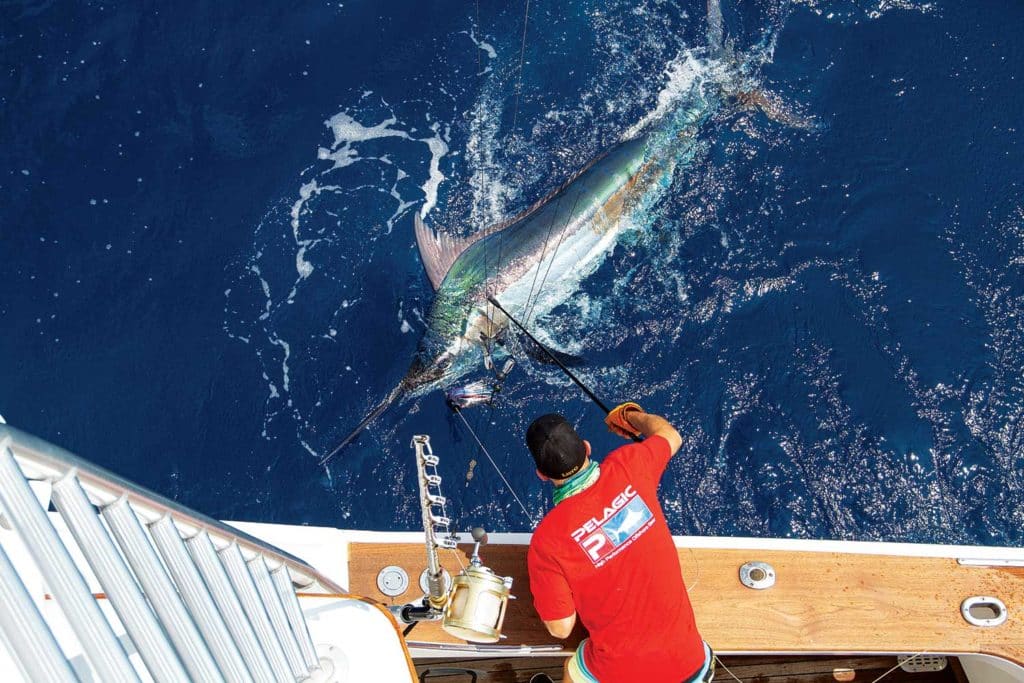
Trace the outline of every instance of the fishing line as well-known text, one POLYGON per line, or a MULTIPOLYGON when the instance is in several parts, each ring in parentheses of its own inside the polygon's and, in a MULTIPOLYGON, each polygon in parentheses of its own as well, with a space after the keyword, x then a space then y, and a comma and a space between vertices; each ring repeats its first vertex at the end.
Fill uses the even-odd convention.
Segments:
POLYGON ((547 355, 549 359, 557 365, 596 405, 608 415, 611 411, 585 384, 542 344, 517 320, 493 297, 488 297, 489 301, 501 311, 535 344, 547 355))
POLYGON ((701 574, 700 563, 692 547, 688 547, 691 558, 694 562, 696 570, 696 574, 692 583, 687 582, 686 587, 687 593, 692 594, 699 583, 701 574))
MULTIPOLYGON (((530 300, 533 296, 539 274, 547 249, 557 213, 557 209, 561 202, 564 198, 564 194, 560 195, 553 208, 551 217, 543 245, 541 254, 528 295, 523 306, 523 311, 524 317, 527 317, 527 313, 530 306, 530 300)), ((557 248, 552 255, 552 261, 553 261, 557 248)), ((540 295, 540 289, 537 293, 538 299, 540 295)))
POLYGON ((496 462, 490 454, 475 432, 470 424, 462 414, 461 410, 454 406, 453 410, 459 417, 476 442, 480 449, 490 462, 528 519, 532 529, 536 524, 533 518, 509 482, 496 462))
MULTIPOLYGON (((609 414, 611 411, 585 384, 542 344, 513 317, 504 308, 494 297, 488 297, 489 301, 493 304, 500 310, 539 348, 605 413, 609 414)), ((631 436, 632 441, 639 443, 644 440, 642 436, 631 436)))
POLYGON ((525 47, 530 0, 526 0, 524 16, 524 21, 522 37, 520 61, 518 73, 518 78, 514 108, 513 118, 511 127, 514 133, 517 116, 519 101, 522 85, 522 76, 525 52, 525 47))
MULTIPOLYGON (((530 316, 532 315, 538 301, 545 285, 555 258, 567 234, 565 229, 576 209, 582 193, 578 193, 573 205, 562 227, 560 238, 553 252, 540 287, 537 292, 537 296, 525 317, 524 323, 528 325, 530 316)), ((540 269, 540 265, 538 265, 538 274, 540 269)))
MULTIPOLYGON (((476 0, 475 4, 476 14, 476 27, 480 34, 477 40, 476 51, 478 70, 477 74, 479 82, 478 85, 482 98, 484 76, 482 68, 480 42, 483 38, 482 27, 480 21, 480 1, 476 0)), ((485 282, 490 282, 490 250, 485 250, 483 255, 485 274, 485 282)), ((486 190, 487 170, 484 169, 481 176, 481 192, 486 196, 486 190)), ((493 306, 487 313, 488 320, 493 318, 493 306)), ((481 208, 478 204, 477 209, 478 214, 484 214, 481 208)))
POLYGON ((927 651, 920 651, 902 662, 898 662, 896 666, 894 666, 873 681, 871 683, 877 683, 899 668, 903 665, 906 664, 923 655, 928 654, 927 651))
POLYGON ((721 666, 732 678, 739 683, 742 683, 741 679, 731 672, 724 664, 717 654, 714 657, 716 661, 718 666, 721 666))
MULTIPOLYGON (((520 63, 519 66, 512 124, 511 128, 514 131, 517 118, 519 99, 522 83, 522 74, 525 52, 525 46, 528 22, 530 0, 526 0, 524 16, 524 24, 521 45, 520 63)), ((505 230, 500 230, 498 240, 498 255, 496 272, 500 272, 502 266, 503 246, 505 230)), ((494 294, 493 287, 487 294, 494 294)))
MULTIPOLYGON (((476 51, 477 55, 478 75, 481 75, 481 54, 480 56, 481 49, 479 43, 479 37, 476 51)), ((479 31, 480 29, 480 21, 479 0, 476 0, 475 4, 476 14, 476 26, 479 31)), ((482 37, 482 31, 481 34, 482 37)))

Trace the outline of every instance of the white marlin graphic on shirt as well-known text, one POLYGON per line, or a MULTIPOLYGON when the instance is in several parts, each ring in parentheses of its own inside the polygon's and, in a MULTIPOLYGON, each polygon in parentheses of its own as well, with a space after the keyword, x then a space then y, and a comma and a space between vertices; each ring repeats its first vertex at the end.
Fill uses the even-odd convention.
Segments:
POLYGON ((635 509, 627 508, 624 512, 624 516, 617 516, 622 518, 618 527, 612 528, 610 524, 604 526, 605 533, 609 535, 614 545, 620 545, 624 539, 629 537, 648 517, 641 511, 635 509))
POLYGON ((650 509, 632 486, 628 484, 623 491, 614 497, 610 504, 605 507, 601 519, 593 517, 571 533, 572 537, 597 567, 601 567, 615 555, 629 545, 653 524, 654 516, 650 509))

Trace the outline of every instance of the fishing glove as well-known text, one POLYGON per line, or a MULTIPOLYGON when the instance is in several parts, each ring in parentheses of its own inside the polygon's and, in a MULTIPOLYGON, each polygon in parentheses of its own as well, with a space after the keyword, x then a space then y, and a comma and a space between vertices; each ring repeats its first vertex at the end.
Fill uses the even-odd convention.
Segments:
POLYGON ((617 406, 609 412, 605 419, 605 423, 610 431, 626 439, 630 439, 641 436, 641 432, 634 427, 627 419, 627 414, 632 411, 643 412, 643 409, 637 403, 631 402, 626 402, 617 406))

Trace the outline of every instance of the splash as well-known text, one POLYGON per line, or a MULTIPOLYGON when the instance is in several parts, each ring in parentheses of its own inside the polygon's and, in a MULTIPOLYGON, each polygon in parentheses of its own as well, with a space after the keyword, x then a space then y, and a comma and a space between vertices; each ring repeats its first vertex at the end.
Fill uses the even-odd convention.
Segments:
POLYGON ((931 14, 939 12, 935 2, 922 2, 910 0, 876 0, 872 2, 857 2, 853 0, 794 0, 794 4, 805 6, 811 11, 825 19, 841 23, 856 23, 862 20, 875 20, 892 11, 903 11, 924 14, 931 14))
POLYGON ((664 70, 665 85, 658 91, 655 108, 623 133, 623 139, 631 139, 654 123, 665 118, 668 113, 676 109, 681 101, 693 97, 694 92, 710 79, 721 76, 724 71, 724 66, 716 60, 701 59, 696 51, 687 49, 673 59, 664 70))

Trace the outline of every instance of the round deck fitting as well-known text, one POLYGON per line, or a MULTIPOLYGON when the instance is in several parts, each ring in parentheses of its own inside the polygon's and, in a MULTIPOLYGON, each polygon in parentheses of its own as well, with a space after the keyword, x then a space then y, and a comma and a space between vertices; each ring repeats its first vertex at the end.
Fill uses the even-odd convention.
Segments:
POLYGON ((776 577, 774 568, 770 564, 760 561, 752 561, 741 566, 739 572, 739 578, 742 584, 750 589, 761 590, 768 589, 774 585, 776 577))
POLYGON ((378 574, 376 582, 379 590, 384 594, 391 597, 396 597, 402 595, 407 589, 409 585, 409 578, 407 572, 401 567, 392 565, 384 567, 378 574))

